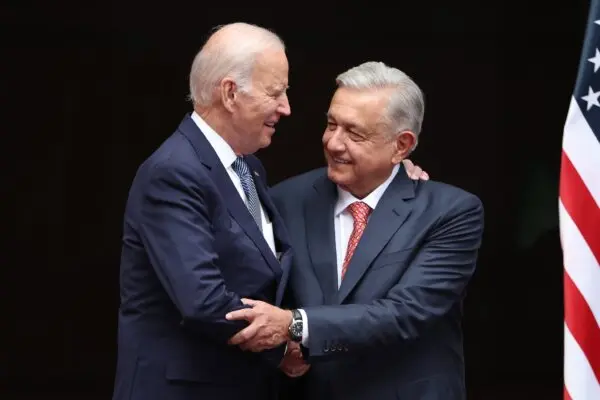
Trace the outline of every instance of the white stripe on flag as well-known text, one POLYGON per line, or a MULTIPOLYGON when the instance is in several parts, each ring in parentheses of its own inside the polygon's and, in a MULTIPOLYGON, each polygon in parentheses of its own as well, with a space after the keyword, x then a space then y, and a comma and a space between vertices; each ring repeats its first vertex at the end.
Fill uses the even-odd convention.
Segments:
POLYGON ((572 400, 600 399, 600 384, 597 380, 595 375, 587 359, 578 344, 573 337, 565 323, 564 344, 564 352, 565 356, 564 371, 564 380, 565 386, 570 395, 572 400))
POLYGON ((592 131, 581 111, 579 106, 572 96, 564 129, 563 142, 563 149, 566 153, 577 171, 595 200, 596 204, 600 207, 600 143, 592 131))
MULTIPOLYGON (((561 238, 563 248, 564 268, 580 292, 592 311, 599 326, 600 324, 600 297, 598 294, 600 290, 600 266, 591 251, 591 250, 561 201, 559 201, 559 211, 561 238)), ((595 238, 589 238, 595 240, 595 238)))

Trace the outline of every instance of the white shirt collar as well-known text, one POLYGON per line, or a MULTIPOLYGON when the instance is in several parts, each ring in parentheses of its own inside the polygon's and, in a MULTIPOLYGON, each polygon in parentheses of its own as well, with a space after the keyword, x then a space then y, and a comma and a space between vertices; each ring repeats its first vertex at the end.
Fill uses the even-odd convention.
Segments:
POLYGON ((380 185, 364 198, 362 200, 358 199, 350 193, 337 186, 338 198, 334 210, 334 216, 336 217, 346 209, 351 204, 357 201, 361 201, 369 205, 372 210, 375 210, 378 203, 388 187, 397 174, 399 169, 399 164, 394 166, 394 167, 389 177, 380 185))
POLYGON ((193 120, 209 142, 212 147, 225 168, 229 168, 237 158, 237 156, 229 144, 213 129, 194 111, 191 116, 192 120, 193 120))

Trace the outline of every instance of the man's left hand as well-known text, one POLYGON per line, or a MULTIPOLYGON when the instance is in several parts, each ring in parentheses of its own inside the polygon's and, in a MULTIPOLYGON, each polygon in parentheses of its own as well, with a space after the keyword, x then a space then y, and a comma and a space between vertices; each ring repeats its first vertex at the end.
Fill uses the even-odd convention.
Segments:
POLYGON ((226 315, 226 320, 246 320, 251 324, 240 331, 229 340, 229 344, 234 345, 238 345, 244 350, 249 350, 254 352, 258 352, 277 347, 289 340, 288 329, 292 321, 292 312, 289 310, 284 310, 264 302, 250 299, 245 299, 240 300, 245 304, 253 307, 238 310, 231 312, 226 315))
POLYGON ((429 180, 429 176, 427 172, 423 170, 420 166, 413 164, 411 160, 405 158, 402 162, 404 165, 407 174, 410 179, 417 180, 429 180))
POLYGON ((310 366, 309 364, 305 363, 300 346, 297 342, 289 341, 287 351, 283 360, 279 368, 288 376, 292 378, 296 378, 302 376, 309 370, 310 366))

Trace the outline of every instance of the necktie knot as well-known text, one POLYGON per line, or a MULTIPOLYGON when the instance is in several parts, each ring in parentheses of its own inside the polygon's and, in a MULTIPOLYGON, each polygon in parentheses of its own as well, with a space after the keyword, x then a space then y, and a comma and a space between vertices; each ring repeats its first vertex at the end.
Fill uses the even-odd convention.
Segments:
POLYGON ((245 176, 243 177, 250 175, 250 171, 248 166, 243 157, 237 157, 233 163, 232 166, 233 169, 240 177, 245 176))
POLYGON ((366 224, 369 215, 371 211, 370 206, 363 202, 354 202, 348 206, 348 211, 352 216, 355 222, 362 224, 366 224))
POLYGON ((341 274, 342 279, 343 279, 347 270, 350 261, 363 233, 366 228, 368 217, 372 209, 364 202, 357 201, 349 205, 347 208, 354 220, 353 229, 348 243, 346 255, 343 264, 341 274))
POLYGON ((260 203, 257 191, 250 168, 243 157, 237 157, 231 167, 238 176, 243 190, 246 196, 246 205, 250 213, 261 231, 262 231, 262 227, 260 203))

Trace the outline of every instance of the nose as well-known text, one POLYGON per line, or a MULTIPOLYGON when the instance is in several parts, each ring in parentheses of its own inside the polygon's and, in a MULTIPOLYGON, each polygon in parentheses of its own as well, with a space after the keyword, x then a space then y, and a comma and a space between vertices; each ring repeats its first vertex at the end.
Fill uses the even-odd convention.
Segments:
POLYGON ((284 94, 279 105, 278 110, 278 111, 281 115, 288 116, 291 114, 291 108, 287 94, 284 94))
POLYGON ((344 145, 341 130, 338 126, 334 131, 326 130, 326 131, 323 137, 323 141, 326 149, 330 152, 335 153, 339 153, 344 151, 345 149, 344 145))

